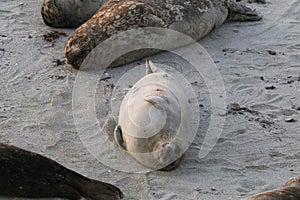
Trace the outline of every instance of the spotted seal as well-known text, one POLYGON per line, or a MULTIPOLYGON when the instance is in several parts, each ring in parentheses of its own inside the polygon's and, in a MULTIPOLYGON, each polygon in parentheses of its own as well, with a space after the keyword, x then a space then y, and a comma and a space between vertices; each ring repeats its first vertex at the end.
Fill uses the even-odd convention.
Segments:
POLYGON ((155 169, 172 170, 178 166, 185 150, 190 130, 191 115, 189 103, 182 86, 174 76, 155 66, 150 60, 146 62, 147 75, 134 84, 134 85, 125 96, 121 104, 118 120, 118 125, 116 126, 114 134, 116 143, 125 150, 140 163, 148 168, 155 169))
MULTIPOLYGON (((206 35, 216 27, 222 24, 227 20, 244 21, 250 21, 259 20, 263 17, 255 11, 233 0, 162 0, 110 0, 100 8, 92 18, 83 24, 72 33, 66 42, 64 50, 67 62, 78 69, 85 58, 98 44, 115 34, 128 30, 141 27, 156 27, 167 28, 184 33, 196 40, 200 39, 206 35)), ((146 56, 142 54, 133 56, 125 62, 129 62, 146 56)))
POLYGON ((40 198, 55 197, 67 198, 71 200, 78 200, 82 197, 95 200, 116 200, 122 198, 122 192, 116 187, 110 184, 87 178, 65 167, 50 159, 39 154, 27 151, 14 146, 0 143, 0 196, 40 198))
POLYGON ((76 28, 83 23, 92 17, 92 15, 108 0, 83 0, 85 1, 79 0, 44 0, 41 9, 41 13, 44 23, 52 27, 61 28, 76 28))
POLYGON ((258 194, 242 199, 243 200, 299 200, 300 198, 300 177, 296 178, 292 178, 287 181, 284 187, 277 189, 264 192, 258 194))

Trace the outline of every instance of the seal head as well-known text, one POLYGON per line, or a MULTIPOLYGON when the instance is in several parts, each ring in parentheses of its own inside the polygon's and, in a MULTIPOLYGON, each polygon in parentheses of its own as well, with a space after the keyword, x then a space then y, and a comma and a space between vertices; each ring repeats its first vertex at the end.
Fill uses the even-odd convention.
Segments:
POLYGON ((41 8, 41 14, 44 22, 49 26, 57 28, 76 28, 86 21, 91 18, 94 14, 106 0, 86 0, 82 1, 74 0, 44 0, 43 4, 41 8))

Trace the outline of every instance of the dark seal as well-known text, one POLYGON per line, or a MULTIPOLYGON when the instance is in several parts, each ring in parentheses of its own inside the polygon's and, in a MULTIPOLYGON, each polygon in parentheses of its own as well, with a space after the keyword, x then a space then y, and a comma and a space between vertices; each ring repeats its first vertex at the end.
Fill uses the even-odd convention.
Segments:
POLYGON ((94 200, 116 200, 122 198, 122 193, 120 189, 110 184, 87 178, 73 171, 68 169, 54 161, 41 155, 18 148, 17 147, 0 143, 0 196, 15 197, 40 198, 58 197, 73 200, 78 200, 82 197, 94 200))

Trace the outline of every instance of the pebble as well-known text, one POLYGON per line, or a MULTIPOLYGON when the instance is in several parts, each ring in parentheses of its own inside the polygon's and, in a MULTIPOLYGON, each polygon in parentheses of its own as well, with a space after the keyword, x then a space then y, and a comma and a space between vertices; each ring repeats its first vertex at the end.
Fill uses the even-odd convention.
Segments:
POLYGON ((278 54, 274 51, 270 50, 266 51, 271 55, 275 55, 278 54))
POLYGON ((265 89, 270 90, 276 89, 277 88, 273 85, 271 86, 266 86, 265 89))
POLYGON ((285 122, 296 122, 297 120, 293 118, 287 118, 286 117, 285 122))

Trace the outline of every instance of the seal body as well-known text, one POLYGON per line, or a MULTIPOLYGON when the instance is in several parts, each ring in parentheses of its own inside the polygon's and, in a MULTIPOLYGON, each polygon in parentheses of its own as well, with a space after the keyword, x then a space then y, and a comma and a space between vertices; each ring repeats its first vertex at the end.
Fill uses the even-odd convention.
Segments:
POLYGON ((91 18, 94 13, 108 0, 44 0, 41 10, 41 14, 44 21, 47 25, 58 28, 76 28, 86 21, 91 18))
POLYGON ((124 149, 140 163, 149 168, 157 170, 158 169, 170 170, 178 166, 187 145, 188 141, 185 141, 189 132, 190 112, 187 98, 182 88, 173 76, 157 68, 149 61, 147 64, 147 75, 138 81, 125 96, 121 104, 120 108, 118 125, 116 127, 114 136, 117 144, 124 149))
POLYGON ((292 178, 287 181, 284 187, 277 189, 264 192, 248 197, 242 200, 299 200, 300 198, 300 177, 296 178, 292 178))
MULTIPOLYGON (((85 58, 89 53, 93 49, 100 43, 113 35, 130 29, 146 27, 155 27, 168 28, 185 34, 191 37, 195 40, 199 40, 210 32, 213 28, 222 24, 227 19, 243 21, 256 20, 263 18, 249 8, 232 0, 186 0, 188 1, 177 0, 108 0, 96 13, 92 18, 75 30, 75 31, 69 38, 66 43, 64 51, 68 63, 78 69, 85 58)), ((132 60, 125 60, 128 62, 145 57, 145 53, 140 55, 132 56, 132 60)), ((121 62, 119 65, 126 64, 121 62)))
POLYGON ((0 143, 0 196, 19 197, 38 198, 57 197, 66 198, 72 200, 78 200, 82 197, 95 200, 114 200, 118 199, 122 196, 122 192, 116 187, 110 184, 90 179, 87 178, 77 173, 66 168, 54 161, 41 155, 18 148, 17 147, 0 143))

